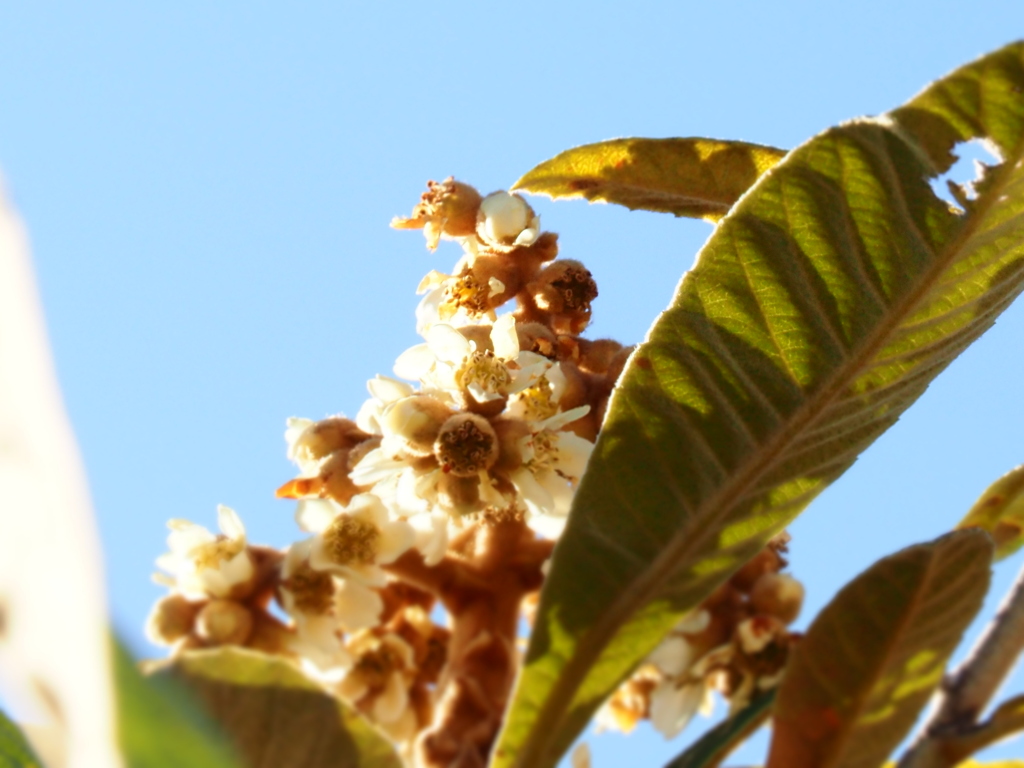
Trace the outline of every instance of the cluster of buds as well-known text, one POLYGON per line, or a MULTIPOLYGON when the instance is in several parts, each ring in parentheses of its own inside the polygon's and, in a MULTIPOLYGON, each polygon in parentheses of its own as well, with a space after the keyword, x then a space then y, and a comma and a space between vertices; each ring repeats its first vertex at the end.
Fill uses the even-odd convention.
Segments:
POLYGON ((783 533, 681 621, 632 676, 612 696, 598 714, 598 726, 629 733, 641 719, 647 719, 669 739, 679 734, 699 710, 710 714, 715 691, 727 699, 731 713, 746 706, 754 694, 773 688, 780 682, 790 648, 799 637, 787 628, 798 616, 804 597, 803 585, 791 576, 779 572, 787 565, 783 556, 789 537, 783 533))
MULTIPOLYGON (((237 514, 222 507, 219 536, 189 522, 171 521, 170 553, 158 560, 171 593, 157 603, 149 623, 149 637, 180 652, 232 644, 291 658, 328 691, 352 704, 393 738, 410 765, 419 768, 483 768, 519 666, 518 627, 534 603, 554 541, 560 534, 601 425, 612 390, 632 349, 615 341, 583 339, 598 289, 590 272, 577 260, 558 259, 558 235, 542 232, 537 214, 520 196, 503 191, 483 196, 470 186, 450 180, 431 183, 411 216, 391 222, 398 229, 422 228, 432 251, 442 238, 458 241, 463 252, 451 273, 432 271, 422 280, 416 318, 423 341, 397 357, 393 376, 377 376, 368 383, 369 398, 352 418, 288 419, 284 440, 298 475, 277 489, 277 497, 296 500, 295 519, 304 536, 282 551, 249 545, 237 514)), ((778 545, 742 571, 671 636, 641 673, 608 705, 620 723, 643 716, 678 725, 684 708, 672 702, 715 677, 735 703, 780 671, 800 585, 777 573, 783 563, 778 545)))

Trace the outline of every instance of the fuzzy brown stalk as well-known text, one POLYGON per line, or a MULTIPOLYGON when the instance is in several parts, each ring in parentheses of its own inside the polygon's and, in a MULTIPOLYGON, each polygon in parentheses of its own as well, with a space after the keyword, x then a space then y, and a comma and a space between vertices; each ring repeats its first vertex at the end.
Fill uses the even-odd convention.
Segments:
POLYGON ((427 566, 418 553, 410 551, 388 568, 392 574, 438 596, 450 614, 452 623, 447 664, 438 681, 438 696, 433 723, 421 734, 417 746, 419 764, 431 768, 484 768, 518 670, 518 654, 515 645, 522 597, 539 589, 543 579, 540 567, 550 555, 554 543, 535 539, 533 532, 519 519, 477 523, 463 534, 453 549, 460 554, 448 556, 435 566, 427 566))

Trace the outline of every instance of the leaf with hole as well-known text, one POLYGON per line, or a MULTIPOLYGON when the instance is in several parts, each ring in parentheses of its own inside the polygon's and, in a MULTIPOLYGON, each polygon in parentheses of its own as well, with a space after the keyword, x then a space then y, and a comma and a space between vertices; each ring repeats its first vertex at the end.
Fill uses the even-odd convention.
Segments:
POLYGON ((610 401, 608 415, 554 556, 520 679, 492 763, 499 768, 551 767, 606 698, 683 614, 698 604, 796 516, 908 408, 947 365, 988 328, 1024 287, 1024 45, 1018 42, 950 74, 884 118, 854 121, 832 128, 792 151, 749 190, 717 227, 643 344, 635 351, 610 401), (988 137, 1003 157, 965 213, 933 193, 929 180, 950 167, 955 142, 988 137))

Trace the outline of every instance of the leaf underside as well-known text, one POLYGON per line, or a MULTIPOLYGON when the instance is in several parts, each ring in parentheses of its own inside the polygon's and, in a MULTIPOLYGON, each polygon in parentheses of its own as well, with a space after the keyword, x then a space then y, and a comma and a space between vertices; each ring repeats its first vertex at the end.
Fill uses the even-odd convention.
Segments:
POLYGON ((181 681, 193 692, 232 740, 248 767, 284 766, 299 768, 402 768, 402 763, 388 740, 360 715, 311 681, 287 660, 239 648, 224 647, 220 649, 188 652, 159 671, 159 675, 181 681))
POLYGON ((948 660, 982 604, 990 582, 993 544, 984 531, 957 531, 928 544, 912 546, 878 562, 845 586, 817 617, 790 657, 774 708, 774 731, 767 768, 877 768, 901 741, 942 678, 948 660))
POLYGON ((1014 44, 954 72, 881 120, 859 120, 828 130, 792 152, 759 180, 720 223, 678 290, 626 367, 553 560, 520 680, 492 764, 500 768, 552 767, 602 702, 683 614, 695 606, 787 524, 917 399, 933 378, 993 323, 1024 286, 1024 44, 1014 44), (928 179, 950 168, 954 143, 976 137, 989 137, 1006 161, 990 171, 967 212, 956 210, 933 193, 928 179))
POLYGON ((698 138, 672 138, 662 139, 622 138, 576 147, 536 166, 513 185, 511 189, 558 198, 583 197, 590 201, 616 203, 627 207, 716 221, 723 217, 744 192, 765 172, 785 156, 785 150, 749 143, 698 138))

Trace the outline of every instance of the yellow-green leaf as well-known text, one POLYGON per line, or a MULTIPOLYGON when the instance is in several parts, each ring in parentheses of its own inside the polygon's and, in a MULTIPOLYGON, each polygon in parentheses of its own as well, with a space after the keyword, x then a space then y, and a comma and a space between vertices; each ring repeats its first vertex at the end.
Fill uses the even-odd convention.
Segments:
POLYGON ((0 768, 41 768, 42 764, 34 754, 26 739, 18 727, 6 717, 4 713, 0 710, 0 768))
POLYGON ((774 731, 767 768, 876 768, 902 740, 944 675, 947 661, 982 604, 990 582, 992 542, 981 530, 956 531, 931 543, 909 547, 876 563, 845 586, 817 617, 791 655, 774 707, 774 731))
POLYGON ((996 544, 996 559, 1000 560, 1014 553, 1024 545, 1024 465, 1021 465, 1002 476, 986 489, 959 524, 958 528, 977 526, 989 532, 996 544))
POLYGON ((205 705, 208 712, 231 738, 246 764, 255 768, 266 766, 284 766, 298 768, 402 768, 402 763, 388 740, 361 716, 308 678, 287 660, 239 648, 189 652, 168 665, 159 668, 158 675, 182 681, 205 705))
POLYGON ((665 311, 633 355, 612 398, 604 425, 551 564, 527 654, 492 764, 501 768, 551 767, 604 700, 683 614, 694 607, 786 525, 902 414, 953 359, 986 330, 1024 287, 1024 44, 1017 43, 963 68, 929 88, 904 109, 880 119, 853 121, 829 130, 794 150, 754 185, 721 221, 665 311), (952 141, 976 136, 991 138, 1004 157, 966 213, 956 211, 933 192, 929 181, 939 166, 932 154, 952 141))
POLYGON ((623 138, 576 147, 538 165, 518 180, 511 189, 558 198, 583 197, 591 201, 616 203, 630 208, 661 212, 716 221, 726 214, 739 197, 767 170, 785 156, 786 151, 756 144, 700 138, 671 138, 661 139, 623 138))

